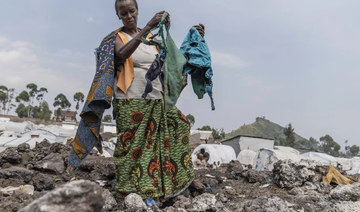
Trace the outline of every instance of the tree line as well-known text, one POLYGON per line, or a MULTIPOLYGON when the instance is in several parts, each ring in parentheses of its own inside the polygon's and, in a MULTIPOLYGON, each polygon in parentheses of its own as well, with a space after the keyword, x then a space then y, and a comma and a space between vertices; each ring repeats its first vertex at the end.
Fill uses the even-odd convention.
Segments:
POLYGON ((337 157, 353 157, 358 155, 360 151, 360 147, 356 145, 351 145, 353 146, 348 145, 348 141, 345 141, 345 153, 340 152, 341 147, 329 134, 323 135, 325 136, 320 137, 319 141, 312 137, 308 140, 304 139, 302 140, 296 141, 295 136, 295 130, 290 122, 286 127, 283 132, 286 138, 278 138, 275 144, 285 146, 289 146, 295 148, 302 148, 322 152, 337 157))
MULTIPOLYGON (((11 110, 16 107, 15 111, 18 117, 23 118, 29 117, 30 118, 36 118, 46 120, 51 120, 52 110, 51 112, 48 102, 44 101, 44 96, 48 93, 48 89, 44 87, 39 87, 34 83, 30 83, 26 85, 26 89, 17 94, 14 88, 9 88, 4 85, 0 85, 0 114, 8 115, 11 110)), ((57 121, 62 121, 64 118, 61 113, 61 110, 68 110, 71 108, 71 104, 67 97, 63 93, 59 93, 54 99, 53 107, 57 108, 56 113, 57 121)), ((83 103, 85 97, 82 92, 76 92, 73 96, 73 98, 76 103, 75 107, 76 111, 74 119, 76 120, 76 114, 80 107, 80 103, 83 103)))

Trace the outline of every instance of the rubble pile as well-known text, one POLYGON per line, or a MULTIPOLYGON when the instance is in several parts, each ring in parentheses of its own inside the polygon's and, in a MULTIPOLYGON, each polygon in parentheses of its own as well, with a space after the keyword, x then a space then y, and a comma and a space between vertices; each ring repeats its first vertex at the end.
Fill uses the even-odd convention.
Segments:
POLYGON ((196 188, 190 187, 177 197, 164 201, 157 200, 153 203, 144 202, 137 194, 130 194, 123 200, 116 198, 114 186, 115 180, 115 166, 112 159, 99 156, 96 152, 91 153, 75 171, 70 176, 66 171, 67 158, 71 147, 57 143, 51 144, 45 140, 31 149, 28 144, 22 144, 17 147, 10 147, 0 153, 0 210, 6 212, 19 211, 23 212, 34 211, 68 211, 85 212, 114 211, 162 211, 167 212, 184 211, 218 211, 222 212, 231 211, 263 211, 267 212, 304 211, 327 211, 331 212, 344 211, 360 211, 360 184, 355 176, 346 175, 355 182, 349 185, 325 184, 321 178, 327 174, 329 167, 315 165, 303 162, 279 161, 275 163, 273 171, 251 169, 251 167, 246 168, 238 161, 233 161, 216 166, 210 165, 195 170, 196 182, 203 186, 196 188))
POLYGON ((279 161, 274 164, 273 174, 274 172, 274 183, 280 187, 281 188, 292 188, 302 186, 306 183, 312 183, 319 182, 321 179, 321 175, 317 175, 316 172, 315 167, 311 167, 301 164, 297 164, 293 163, 290 161, 279 161))

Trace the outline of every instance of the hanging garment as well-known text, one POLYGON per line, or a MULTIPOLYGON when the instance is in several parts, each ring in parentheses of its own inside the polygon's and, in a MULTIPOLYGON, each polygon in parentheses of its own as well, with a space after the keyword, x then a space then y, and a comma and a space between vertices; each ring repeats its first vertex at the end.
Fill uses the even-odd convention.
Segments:
POLYGON ((150 67, 147 72, 145 76, 147 83, 145 87, 145 90, 142 96, 142 98, 146 98, 147 96, 153 89, 152 81, 156 79, 157 77, 161 76, 160 79, 163 86, 163 75, 162 77, 161 75, 163 71, 163 66, 165 58, 165 53, 163 49, 162 48, 160 55, 156 55, 156 59, 155 59, 150 67))
POLYGON ((67 171, 70 172, 79 166, 82 160, 87 156, 95 145, 101 154, 102 150, 100 131, 101 121, 105 109, 110 109, 113 96, 113 89, 115 73, 114 60, 114 48, 116 35, 120 30, 119 28, 104 38, 100 45, 96 50, 96 73, 82 111, 80 115, 81 118, 76 135, 72 144, 72 148, 69 155, 67 171))
POLYGON ((212 93, 212 89, 213 85, 212 80, 213 72, 211 66, 211 58, 210 51, 206 42, 204 38, 200 34, 197 29, 193 27, 189 31, 182 44, 180 50, 185 56, 187 60, 187 64, 184 66, 183 74, 190 74, 192 83, 193 89, 198 98, 202 99, 204 94, 208 92, 211 102, 211 106, 212 110, 215 110, 215 107, 212 93))
POLYGON ((164 23, 169 14, 165 13, 164 14, 161 21, 155 29, 159 29, 158 33, 157 33, 152 37, 159 35, 161 36, 162 40, 156 40, 148 41, 143 37, 142 41, 146 44, 151 45, 156 45, 160 47, 160 49, 164 49, 166 53, 164 65, 164 70, 163 74, 164 80, 164 94, 165 110, 170 110, 174 107, 183 89, 187 84, 187 79, 186 75, 183 75, 183 67, 187 62, 185 57, 180 51, 174 42, 171 36, 169 31, 170 27, 170 22, 164 23), (165 26, 166 32, 166 37, 165 39, 164 28, 165 26))

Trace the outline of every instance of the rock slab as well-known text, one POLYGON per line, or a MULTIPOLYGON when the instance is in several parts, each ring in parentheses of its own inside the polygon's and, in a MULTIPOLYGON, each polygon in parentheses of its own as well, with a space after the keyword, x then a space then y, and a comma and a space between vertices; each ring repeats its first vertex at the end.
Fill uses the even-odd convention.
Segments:
POLYGON ((47 156, 41 161, 35 165, 35 168, 46 171, 56 174, 60 174, 64 173, 65 169, 65 167, 63 159, 60 153, 52 153, 47 156))
POLYGON ((85 180, 78 180, 80 181, 75 181, 65 184, 46 194, 42 197, 34 201, 24 208, 18 211, 21 212, 31 212, 35 211, 40 212, 81 212, 98 212, 103 211, 104 201, 102 194, 102 188, 98 184, 85 180))
POLYGON ((359 201, 360 199, 360 183, 353 183, 355 184, 347 185, 339 185, 330 192, 330 195, 332 199, 343 201, 359 201))
POLYGON ((131 210, 132 211, 142 210, 146 210, 147 206, 146 205, 143 201, 141 197, 141 196, 137 195, 139 194, 132 193, 125 197, 124 203, 127 209, 131 210))

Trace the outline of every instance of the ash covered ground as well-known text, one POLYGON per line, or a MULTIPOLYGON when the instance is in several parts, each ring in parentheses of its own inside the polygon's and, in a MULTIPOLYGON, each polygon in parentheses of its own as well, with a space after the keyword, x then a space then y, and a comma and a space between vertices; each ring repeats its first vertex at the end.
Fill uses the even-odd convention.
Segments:
POLYGON ((156 200, 156 206, 147 207, 140 197, 135 194, 131 194, 124 200, 116 199, 114 190, 115 176, 114 172, 115 166, 112 159, 99 156, 95 153, 88 156, 77 170, 70 177, 65 170, 70 147, 58 143, 52 144, 44 141, 39 143, 32 149, 26 144, 22 144, 17 147, 10 147, 0 153, 0 207, 2 212, 19 211, 62 211, 75 212, 124 211, 164 211, 168 212, 183 211, 262 211, 266 212, 299 211, 324 211, 328 212, 347 211, 360 211, 360 184, 358 180, 360 176, 343 174, 356 183, 348 185, 326 184, 322 182, 322 177, 327 174, 329 167, 325 166, 317 166, 313 164, 295 163, 288 161, 277 161, 272 171, 260 171, 252 169, 244 169, 240 162, 234 161, 228 164, 223 164, 216 168, 208 167, 195 170, 196 180, 205 186, 201 188, 195 188, 191 187, 175 198, 164 201, 156 200))

